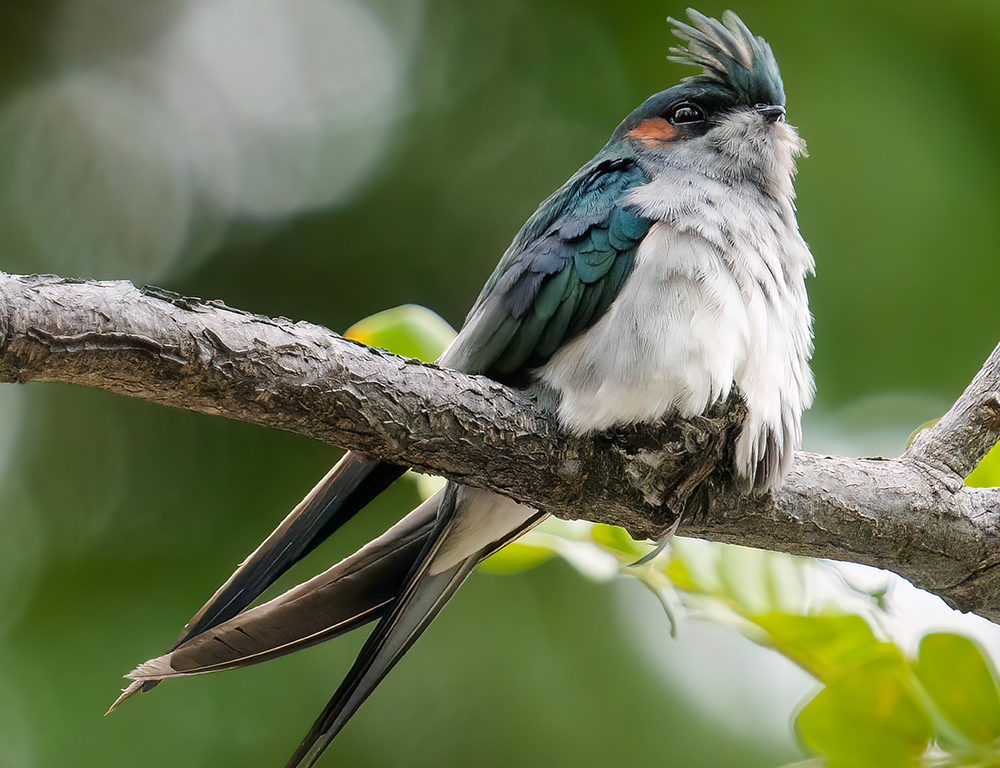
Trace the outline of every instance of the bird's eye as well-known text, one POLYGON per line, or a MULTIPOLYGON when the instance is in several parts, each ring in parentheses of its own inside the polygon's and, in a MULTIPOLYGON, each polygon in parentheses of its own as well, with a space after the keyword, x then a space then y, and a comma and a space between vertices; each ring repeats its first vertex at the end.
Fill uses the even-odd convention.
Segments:
POLYGON ((704 111, 697 105, 690 103, 682 103, 674 108, 671 113, 670 122, 676 125, 689 124, 703 121, 705 117, 704 111))

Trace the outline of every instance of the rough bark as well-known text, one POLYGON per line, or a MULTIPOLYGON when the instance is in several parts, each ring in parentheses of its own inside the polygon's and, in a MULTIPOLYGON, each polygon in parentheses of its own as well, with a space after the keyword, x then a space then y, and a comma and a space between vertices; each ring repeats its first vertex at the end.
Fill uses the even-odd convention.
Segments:
POLYGON ((0 382, 57 381, 97 387, 160 403, 286 430, 506 495, 557 515, 622 525, 637 537, 657 536, 684 509, 681 534, 793 553, 862 563, 892 570, 957 607, 1000 622, 1000 543, 996 534, 1000 489, 969 489, 962 481, 1000 437, 1000 346, 946 416, 897 459, 852 459, 799 453, 785 486, 774 495, 741 495, 727 472, 726 450, 744 415, 737 401, 724 404, 708 417, 611 432, 584 438, 569 436, 529 395, 481 377, 457 373, 360 345, 314 324, 258 316, 225 306, 120 282, 73 281, 53 276, 0 276, 0 382))

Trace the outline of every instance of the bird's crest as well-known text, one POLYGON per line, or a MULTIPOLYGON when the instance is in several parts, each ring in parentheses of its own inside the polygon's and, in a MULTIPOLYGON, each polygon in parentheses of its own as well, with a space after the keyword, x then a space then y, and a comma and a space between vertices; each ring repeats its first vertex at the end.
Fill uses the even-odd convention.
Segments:
POLYGON ((769 45, 762 37, 754 36, 738 16, 729 10, 723 13, 722 22, 705 16, 693 9, 688 9, 687 13, 694 26, 669 18, 675 35, 687 42, 687 46, 670 47, 669 60, 702 67, 702 73, 685 79, 685 82, 712 84, 733 91, 740 101, 749 105, 761 104, 784 105, 785 99, 781 77, 776 61, 769 45))

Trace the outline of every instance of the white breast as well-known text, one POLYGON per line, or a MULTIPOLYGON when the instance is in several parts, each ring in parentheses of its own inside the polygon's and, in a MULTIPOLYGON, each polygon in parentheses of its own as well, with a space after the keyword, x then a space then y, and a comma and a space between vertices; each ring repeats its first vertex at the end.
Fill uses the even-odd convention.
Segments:
POLYGON ((579 432, 604 429, 615 424, 652 421, 674 410, 685 416, 701 414, 716 399, 727 396, 746 348, 748 317, 736 283, 712 248, 698 237, 676 232, 672 227, 657 222, 639 248, 634 271, 606 314, 589 330, 561 349, 540 372, 544 382, 562 393, 559 414, 568 428, 579 432))

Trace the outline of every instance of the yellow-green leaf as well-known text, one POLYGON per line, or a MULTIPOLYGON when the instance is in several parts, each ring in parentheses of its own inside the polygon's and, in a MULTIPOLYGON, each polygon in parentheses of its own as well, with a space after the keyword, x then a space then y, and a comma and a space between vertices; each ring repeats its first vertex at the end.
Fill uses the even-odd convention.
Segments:
POLYGON ((678 559, 674 558, 668 564, 666 571, 667 576, 676 589, 693 593, 704 592, 694 580, 684 562, 678 559))
POLYGON ((1000 444, 994 446, 973 471, 966 479, 965 484, 969 486, 980 487, 1000 487, 1000 444))
POLYGON ((634 539, 622 527, 604 524, 595 524, 590 531, 595 542, 609 549, 621 553, 627 557, 641 558, 649 550, 641 545, 634 539))
POLYGON ((805 616, 780 613, 771 613, 753 618, 753 622, 767 631, 771 645, 784 655, 794 661, 815 677, 822 680, 833 671, 851 663, 852 659, 883 644, 875 638, 870 627, 864 619, 856 615, 833 615, 805 616))
POLYGON ((516 541, 509 544, 484 560, 479 564, 479 568, 497 574, 515 574, 536 567, 544 562, 554 555, 553 551, 545 547, 522 543, 516 541))
POLYGON ((982 744, 990 744, 1000 736, 1000 694, 989 664, 975 643, 966 637, 950 633, 933 633, 924 637, 919 647, 919 658, 915 666, 915 674, 943 715, 970 740, 982 744))
POLYGON ((881 643, 864 661, 840 669, 830 675, 827 684, 800 712, 796 720, 796 727, 806 746, 829 758, 829 768, 915 768, 929 744, 933 734, 929 717, 914 694, 911 674, 897 647, 881 643))
POLYGON ((454 329, 442 318, 431 310, 418 305, 409 304, 382 311, 360 321, 347 330, 343 336, 371 346, 380 347, 396 354, 429 362, 437 359, 456 335, 454 329))

